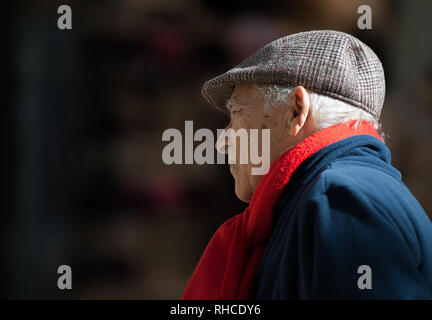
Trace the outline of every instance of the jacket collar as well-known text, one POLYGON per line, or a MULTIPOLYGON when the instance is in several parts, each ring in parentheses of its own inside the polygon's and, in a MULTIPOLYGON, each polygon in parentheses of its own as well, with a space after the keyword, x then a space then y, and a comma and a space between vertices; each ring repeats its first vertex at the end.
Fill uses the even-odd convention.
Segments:
MULTIPOLYGON (((401 180, 401 174, 398 170, 391 166, 391 156, 390 151, 387 146, 375 137, 368 134, 362 134, 346 138, 329 145, 319 150, 309 157, 298 166, 291 176, 289 181, 285 187, 278 203, 276 207, 285 207, 286 204, 303 185, 306 185, 314 179, 324 170, 333 164, 340 161, 359 161, 363 164, 376 167, 384 171, 398 180, 401 180)), ((273 215, 274 225, 281 211, 276 209, 273 215)))

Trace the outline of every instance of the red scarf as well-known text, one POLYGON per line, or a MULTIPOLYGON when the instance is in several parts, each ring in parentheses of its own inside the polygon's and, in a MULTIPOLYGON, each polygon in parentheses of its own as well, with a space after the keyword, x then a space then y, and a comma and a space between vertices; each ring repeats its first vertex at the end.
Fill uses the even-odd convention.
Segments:
POLYGON ((298 166, 310 156, 326 146, 341 140, 355 135, 366 134, 371 135, 381 140, 373 125, 365 121, 360 121, 356 126, 356 121, 349 122, 335 125, 319 131, 304 140, 281 155, 277 160, 273 162, 268 173, 264 175, 254 193, 248 208, 242 213, 231 218, 220 226, 210 241, 199 262, 181 298, 195 300, 201 299, 206 300, 221 299, 225 300, 238 299, 249 299, 255 283, 255 276, 263 256, 267 243, 271 236, 272 224, 272 213, 285 186, 289 181, 291 176, 298 166))

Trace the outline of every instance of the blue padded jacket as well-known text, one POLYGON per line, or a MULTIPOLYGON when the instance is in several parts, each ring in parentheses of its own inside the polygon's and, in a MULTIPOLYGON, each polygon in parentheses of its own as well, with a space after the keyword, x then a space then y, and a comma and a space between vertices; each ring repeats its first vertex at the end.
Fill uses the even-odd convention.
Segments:
POLYGON ((336 142, 318 151, 301 164, 293 174, 274 211, 273 220, 273 231, 257 275, 255 293, 256 299, 432 299, 432 224, 421 206, 402 181, 400 172, 391 166, 389 149, 379 140, 369 135, 359 135, 336 142))

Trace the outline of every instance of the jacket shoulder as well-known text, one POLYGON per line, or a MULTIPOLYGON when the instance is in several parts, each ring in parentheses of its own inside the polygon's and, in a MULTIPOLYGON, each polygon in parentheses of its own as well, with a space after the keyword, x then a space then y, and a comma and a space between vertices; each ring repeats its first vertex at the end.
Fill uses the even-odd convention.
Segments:
POLYGON ((344 212, 357 212, 361 214, 369 214, 376 218, 380 217, 386 219, 392 224, 399 220, 405 220, 410 216, 424 220, 427 216, 420 204, 401 180, 399 176, 393 172, 376 166, 354 162, 347 161, 343 161, 338 163, 333 164, 321 172, 311 184, 308 189, 305 195, 305 200, 322 201, 324 197, 326 202, 333 207, 345 208, 344 212))
POLYGON ((330 166, 319 174, 301 197, 297 215, 299 226, 307 226, 312 220, 317 227, 327 229, 327 233, 338 234, 342 237, 350 237, 357 234, 357 230, 364 229, 364 234, 380 234, 382 238, 393 239, 387 243, 397 243, 396 239, 408 247, 417 260, 421 257, 420 247, 428 250, 432 248, 428 243, 432 240, 432 224, 422 207, 401 180, 385 171, 375 167, 359 164, 344 163, 330 166), (349 225, 352 229, 348 233, 349 228, 344 228, 349 225), (419 241, 425 245, 419 247, 419 241), (346 226, 340 229, 336 226, 346 226))

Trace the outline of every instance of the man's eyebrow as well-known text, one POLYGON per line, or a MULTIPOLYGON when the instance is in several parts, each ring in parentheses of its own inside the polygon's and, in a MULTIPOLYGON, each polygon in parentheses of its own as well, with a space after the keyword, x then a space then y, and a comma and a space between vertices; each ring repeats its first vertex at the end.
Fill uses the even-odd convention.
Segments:
POLYGON ((246 105, 242 104, 235 100, 230 98, 229 97, 226 101, 225 106, 228 111, 231 111, 233 104, 240 106, 244 106, 246 105))

